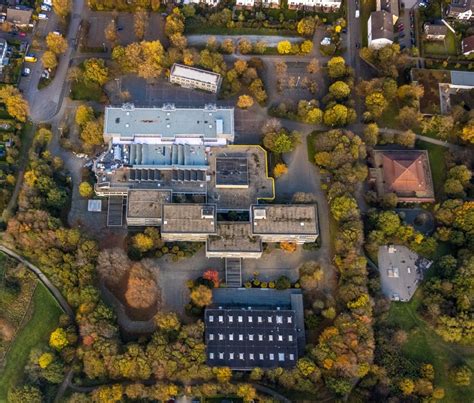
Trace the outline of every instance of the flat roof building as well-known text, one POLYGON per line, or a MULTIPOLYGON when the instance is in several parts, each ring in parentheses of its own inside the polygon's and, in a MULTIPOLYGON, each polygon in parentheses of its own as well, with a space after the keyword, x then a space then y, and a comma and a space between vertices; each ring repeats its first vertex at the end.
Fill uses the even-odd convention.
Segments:
POLYGON ((430 267, 432 262, 426 259, 422 258, 417 254, 406 247, 401 245, 386 245, 379 247, 378 254, 378 261, 381 280, 382 291, 386 297, 394 301, 409 301, 415 292, 419 283, 423 278, 424 271, 430 267))
POLYGON ((474 52, 474 35, 470 35, 472 36, 465 37, 462 41, 462 52, 464 56, 467 56, 474 52))
POLYGON ((295 366, 299 356, 304 350, 305 341, 303 307, 301 290, 290 290, 280 291, 268 289, 215 289, 213 293, 214 306, 205 310, 205 336, 207 364, 211 366, 227 366, 234 370, 250 370, 256 367, 267 368, 273 368, 277 367, 290 368, 295 366))
POLYGON ((217 219, 216 206, 212 204, 199 204, 174 203, 170 204, 164 204, 162 210, 162 215, 161 234, 164 241, 206 241, 209 235, 213 235, 217 233, 217 219))
POLYGON ((126 216, 127 225, 132 226, 157 226, 161 225, 161 216, 163 204, 171 202, 172 192, 168 190, 140 189, 131 189, 128 193, 127 201, 126 216))
POLYGON ((248 156, 220 156, 216 158, 216 188, 249 188, 248 163, 248 156))
POLYGON ((253 205, 251 208, 252 232, 255 235, 260 235, 263 242, 292 242, 296 243, 315 242, 319 234, 316 205, 312 204, 290 204, 288 205, 253 205))
POLYGON ((252 235, 252 227, 250 222, 222 222, 217 224, 217 234, 209 236, 206 243, 206 256, 210 258, 230 258, 234 257, 241 258, 261 258, 263 251, 261 237, 252 235))
POLYGON ((426 150, 375 150, 374 154, 375 168, 371 173, 375 178, 378 195, 382 196, 387 193, 395 193, 400 202, 435 202, 434 191, 428 154, 426 150))
POLYGON ((210 71, 175 63, 172 67, 170 73, 170 82, 174 83, 186 88, 194 88, 216 93, 218 92, 222 81, 221 75, 210 71))
POLYGON ((207 105, 203 108, 178 108, 171 104, 166 104, 162 107, 136 107, 132 104, 125 104, 119 107, 109 106, 105 108, 104 141, 109 142, 127 144, 131 143, 154 144, 169 144, 174 142, 192 144, 224 145, 234 140, 234 108, 219 108, 214 105, 207 105))

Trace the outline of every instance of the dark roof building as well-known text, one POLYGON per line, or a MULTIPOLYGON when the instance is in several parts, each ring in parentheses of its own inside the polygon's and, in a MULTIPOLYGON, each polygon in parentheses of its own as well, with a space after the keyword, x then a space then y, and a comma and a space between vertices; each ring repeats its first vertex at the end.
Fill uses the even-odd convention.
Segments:
POLYGON ((385 10, 371 12, 368 22, 368 46, 377 49, 393 43, 394 38, 393 27, 393 18, 392 14, 385 11, 385 10))
POLYGON ((474 0, 451 0, 451 2, 448 6, 446 10, 446 17, 453 18, 461 20, 468 20, 473 18, 474 14, 474 0))
POLYGON ((472 54, 474 51, 474 35, 470 35, 472 36, 467 37, 462 40, 462 54, 466 56, 472 54))
POLYGON ((11 7, 7 8, 7 14, 6 21, 18 26, 27 26, 30 22, 33 10, 29 8, 22 6, 16 6, 15 8, 11 7))
POLYGON ((299 356, 304 348, 304 327, 302 295, 300 290, 292 290, 280 291, 268 289, 216 289, 213 296, 215 305, 207 309, 205 313, 205 332, 207 364, 211 366, 227 366, 234 370, 250 370, 256 367, 265 368, 273 368, 277 367, 290 368, 295 366, 299 356))
POLYGON ((437 24, 425 23, 424 26, 424 31, 426 39, 431 40, 444 40, 445 37, 447 33, 447 26, 443 24, 437 24))

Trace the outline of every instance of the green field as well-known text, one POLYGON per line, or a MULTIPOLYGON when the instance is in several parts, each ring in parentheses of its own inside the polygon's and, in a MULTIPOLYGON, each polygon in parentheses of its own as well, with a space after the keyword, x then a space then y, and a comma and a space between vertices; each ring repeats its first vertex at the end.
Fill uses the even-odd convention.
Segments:
POLYGON ((423 41, 423 46, 424 54, 427 55, 457 56, 459 48, 455 34, 448 30, 444 41, 423 41))
POLYGON ((99 102, 101 100, 103 93, 102 89, 99 85, 92 83, 86 83, 81 80, 72 82, 71 89, 71 93, 70 97, 74 100, 91 101, 95 101, 99 102))
POLYGON ((438 198, 444 193, 443 188, 446 179, 446 175, 445 154, 448 149, 442 146, 418 140, 416 143, 416 148, 421 149, 427 150, 429 154, 430 163, 436 197, 438 198))
POLYGON ((474 383, 467 387, 458 387, 452 384, 448 376, 449 367, 465 362, 472 369, 474 369, 474 348, 466 347, 459 345, 444 342, 428 325, 417 313, 417 309, 420 304, 422 296, 421 289, 417 292, 409 303, 399 302, 392 302, 387 321, 391 324, 400 327, 408 333, 408 338, 402 349, 403 354, 419 364, 428 362, 432 363, 435 369, 435 385, 444 388, 446 395, 442 402, 471 402, 474 395, 474 383))
POLYGON ((28 359, 31 349, 41 343, 47 342, 50 332, 57 326, 59 317, 62 311, 47 289, 40 283, 38 283, 33 298, 33 304, 31 313, 28 317, 32 318, 20 329, 6 358, 6 366, 0 373, 0 402, 6 401, 7 394, 9 388, 21 382, 24 378, 23 371, 28 359))

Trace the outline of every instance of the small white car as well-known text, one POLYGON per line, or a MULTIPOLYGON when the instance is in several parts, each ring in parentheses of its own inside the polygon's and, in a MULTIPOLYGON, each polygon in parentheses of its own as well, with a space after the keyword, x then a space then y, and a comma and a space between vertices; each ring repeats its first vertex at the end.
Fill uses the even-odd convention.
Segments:
POLYGON ((40 20, 44 20, 48 19, 48 16, 46 14, 42 13, 41 13, 39 14, 38 15, 38 19, 40 20))

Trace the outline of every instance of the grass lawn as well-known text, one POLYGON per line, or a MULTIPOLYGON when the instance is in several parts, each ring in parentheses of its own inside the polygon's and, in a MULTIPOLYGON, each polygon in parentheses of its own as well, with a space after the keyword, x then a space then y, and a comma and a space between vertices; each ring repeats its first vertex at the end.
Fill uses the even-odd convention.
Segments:
POLYGON ((455 34, 453 34, 448 28, 447 34, 444 41, 423 41, 424 54, 438 55, 455 56, 458 54, 458 50, 459 48, 455 34))
POLYGON ((213 26, 198 24, 194 24, 186 24, 185 35, 199 34, 222 35, 261 35, 284 36, 295 36, 297 35, 295 31, 282 29, 263 28, 252 28, 248 27, 236 28, 230 28, 217 26, 213 26))
POLYGON ((59 317, 62 311, 47 289, 40 283, 38 283, 33 298, 33 309, 31 313, 31 318, 18 333, 12 347, 7 356, 7 361, 6 366, 0 374, 0 402, 6 401, 7 394, 9 388, 21 382, 24 378, 23 371, 28 359, 31 349, 43 342, 47 342, 50 332, 57 326, 59 317))
POLYGON ((307 136, 307 147, 308 159, 313 165, 315 162, 314 157, 316 152, 315 145, 315 137, 317 134, 315 131, 307 136))
POLYGON ((394 101, 389 103, 388 107, 386 108, 381 117, 377 120, 377 124, 382 128, 387 128, 398 129, 399 127, 397 117, 399 114, 399 108, 396 101, 394 101))
POLYGON ((443 188, 446 177, 445 154, 447 150, 445 147, 418 140, 416 143, 416 147, 428 151, 435 192, 436 197, 438 198, 444 193, 443 188))
POLYGON ((376 10, 376 0, 360 0, 360 22, 361 26, 362 46, 366 47, 368 43, 368 25, 367 25, 371 12, 376 10))
POLYGON ((435 385, 445 388, 445 402, 464 402, 472 401, 472 396, 474 396, 474 384, 468 387, 458 387, 452 384, 448 376, 448 372, 450 367, 458 364, 464 362, 474 370, 474 349, 454 344, 444 342, 428 325, 425 321, 420 318, 416 311, 423 295, 420 289, 409 303, 397 302, 392 302, 387 321, 400 327, 408 333, 408 339, 402 349, 402 353, 417 363, 431 362, 435 369, 435 385))
POLYGON ((89 83, 87 84, 81 80, 82 81, 76 81, 72 83, 71 88, 71 99, 76 100, 91 101, 95 101, 99 102, 102 98, 103 92, 100 86, 96 84, 89 83))

